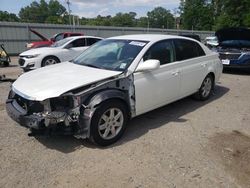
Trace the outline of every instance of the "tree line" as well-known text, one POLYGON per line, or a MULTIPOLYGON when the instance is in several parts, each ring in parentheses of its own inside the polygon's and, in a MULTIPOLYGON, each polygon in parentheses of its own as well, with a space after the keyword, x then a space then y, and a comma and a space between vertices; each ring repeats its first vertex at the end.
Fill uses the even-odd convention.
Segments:
MULTIPOLYGON (((74 14, 74 20, 76 24, 82 25, 105 26, 134 27, 142 27, 175 29, 177 28, 191 30, 215 30, 227 27, 250 27, 250 0, 180 0, 179 8, 175 9, 173 12, 163 7, 157 7, 152 10, 147 12, 147 16, 139 17, 138 19, 136 12, 122 13, 120 12, 113 16, 110 15, 106 16, 97 15, 99 16, 92 18, 79 17, 74 14)), ((36 1, 32 2, 30 5, 23 8, 19 11, 18 15, 4 11, 0 11, 0 21, 19 22, 40 23, 63 24, 73 24, 72 14, 70 18, 70 16, 66 8, 56 0, 50 0, 48 3, 44 0, 40 0, 40 2, 36 1)))

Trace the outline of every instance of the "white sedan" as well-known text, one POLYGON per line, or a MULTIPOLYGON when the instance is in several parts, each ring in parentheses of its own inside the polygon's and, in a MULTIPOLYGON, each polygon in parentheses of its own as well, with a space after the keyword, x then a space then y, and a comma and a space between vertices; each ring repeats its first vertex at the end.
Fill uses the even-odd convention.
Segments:
POLYGON ((10 117, 24 126, 30 128, 33 133, 38 134, 51 133, 58 130, 64 134, 71 134, 79 138, 89 138, 95 143, 104 146, 114 143, 121 137, 125 130, 127 121, 132 118, 185 97, 194 94, 198 100, 205 100, 209 98, 215 85, 219 78, 222 72, 222 64, 218 57, 218 54, 211 51, 204 45, 196 40, 184 37, 167 35, 128 35, 106 39, 94 44, 71 62, 66 62, 32 71, 22 75, 13 83, 6 105, 7 111, 10 117))
POLYGON ((37 48, 29 50, 24 52, 19 55, 19 64, 21 68, 25 71, 35 69, 49 65, 55 64, 60 62, 69 61, 73 59, 75 57, 79 55, 90 46, 96 42, 100 40, 102 40, 102 38, 91 36, 75 36, 77 37, 72 37, 66 38, 55 43, 51 46, 49 47, 37 48))

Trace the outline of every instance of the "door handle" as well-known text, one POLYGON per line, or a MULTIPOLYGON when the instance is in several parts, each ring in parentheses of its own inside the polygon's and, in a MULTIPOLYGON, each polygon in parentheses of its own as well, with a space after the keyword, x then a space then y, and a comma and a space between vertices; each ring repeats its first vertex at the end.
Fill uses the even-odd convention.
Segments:
POLYGON ((177 76, 180 72, 181 71, 175 71, 171 73, 173 76, 177 76))
POLYGON ((207 65, 207 63, 202 63, 201 65, 202 67, 206 67, 207 65))

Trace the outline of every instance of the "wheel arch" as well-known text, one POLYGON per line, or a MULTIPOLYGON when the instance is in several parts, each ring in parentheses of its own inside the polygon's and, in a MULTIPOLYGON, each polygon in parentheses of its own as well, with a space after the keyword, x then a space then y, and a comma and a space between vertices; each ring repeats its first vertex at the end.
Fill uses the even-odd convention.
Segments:
POLYGON ((117 100, 124 104, 127 109, 129 112, 128 114, 130 114, 130 106, 129 105, 127 93, 123 91, 116 89, 107 89, 98 92, 91 96, 89 100, 88 105, 91 108, 97 108, 100 104, 109 100, 117 100))
POLYGON ((41 68, 43 65, 43 63, 46 58, 52 57, 57 59, 59 63, 60 62, 61 62, 60 58, 58 56, 54 55, 47 55, 44 57, 43 58, 41 62, 41 68))

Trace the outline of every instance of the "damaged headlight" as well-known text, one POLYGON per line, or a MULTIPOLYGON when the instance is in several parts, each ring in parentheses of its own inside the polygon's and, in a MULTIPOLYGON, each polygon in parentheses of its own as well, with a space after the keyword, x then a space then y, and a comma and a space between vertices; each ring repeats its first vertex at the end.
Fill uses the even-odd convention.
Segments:
POLYGON ((73 98, 70 96, 63 96, 59 97, 50 99, 51 112, 52 111, 66 111, 71 108, 73 108, 73 98))

